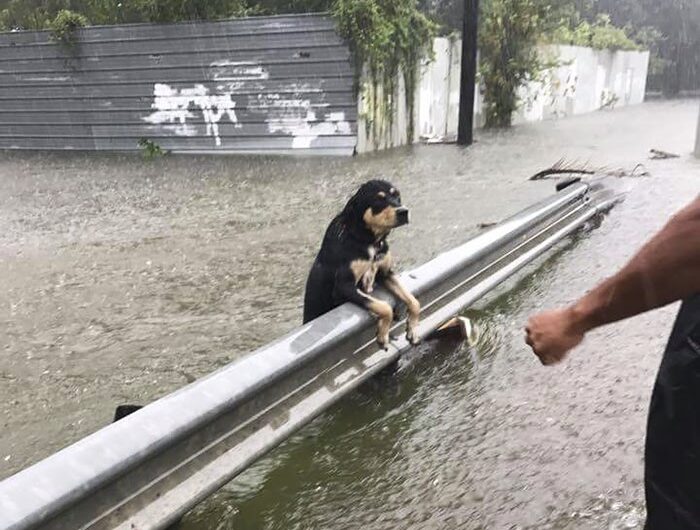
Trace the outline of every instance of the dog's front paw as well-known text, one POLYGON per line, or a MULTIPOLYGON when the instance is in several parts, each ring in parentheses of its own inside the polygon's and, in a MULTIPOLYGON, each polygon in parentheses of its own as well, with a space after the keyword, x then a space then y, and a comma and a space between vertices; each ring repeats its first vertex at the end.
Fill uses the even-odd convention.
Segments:
POLYGON ((406 338, 411 345, 415 346, 420 344, 420 339, 417 335, 414 329, 409 327, 406 332, 406 338))
POLYGON ((420 343, 420 340, 417 335, 417 331, 420 315, 420 303, 413 297, 411 297, 407 306, 408 312, 408 316, 406 330, 406 338, 412 345, 416 345, 420 343))
POLYGON ((378 333, 376 337, 376 341, 379 347, 387 352, 390 339, 390 337, 387 333, 386 335, 378 333))
POLYGON ((374 306, 372 311, 377 317, 376 339, 377 343, 382 349, 387 350, 390 339, 389 333, 390 331, 393 315, 393 308, 387 303, 379 300, 374 306))

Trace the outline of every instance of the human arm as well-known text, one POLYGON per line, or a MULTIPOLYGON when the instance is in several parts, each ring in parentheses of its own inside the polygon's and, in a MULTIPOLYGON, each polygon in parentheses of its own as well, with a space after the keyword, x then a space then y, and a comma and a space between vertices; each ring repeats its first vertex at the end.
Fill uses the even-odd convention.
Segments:
POLYGON ((555 364, 563 360, 569 351, 580 343, 588 331, 601 326, 631 317, 668 304, 700 292, 700 196, 672 218, 661 231, 648 241, 623 269, 602 283, 569 307, 539 314, 530 319, 526 327, 526 341, 544 365, 555 364))

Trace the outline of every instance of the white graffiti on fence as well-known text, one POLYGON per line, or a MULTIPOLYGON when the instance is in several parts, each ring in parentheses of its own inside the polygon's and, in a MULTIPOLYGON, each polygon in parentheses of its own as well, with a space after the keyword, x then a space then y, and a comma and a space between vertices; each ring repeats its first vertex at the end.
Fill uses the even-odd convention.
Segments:
POLYGON ((141 119, 180 136, 197 136, 197 129, 191 122, 196 116, 193 109, 201 111, 207 130, 207 135, 214 137, 216 146, 222 146, 218 124, 225 114, 236 129, 241 127, 235 110, 237 101, 251 115, 259 115, 258 122, 264 123, 269 134, 281 133, 291 137, 291 149, 303 149, 311 147, 312 142, 320 136, 341 135, 350 135, 352 131, 351 124, 346 120, 344 112, 326 112, 329 105, 325 100, 321 80, 316 80, 304 83, 290 82, 280 85, 280 92, 266 92, 269 73, 261 64, 254 62, 238 62, 225 60, 211 63, 208 78, 215 82, 214 93, 200 83, 191 88, 176 88, 164 83, 156 83, 154 87, 153 113, 141 119), (323 120, 316 119, 318 110, 325 111, 323 120), (316 94, 314 103, 308 98, 309 94, 316 94))
POLYGON ((233 99, 230 92, 212 95, 204 85, 198 84, 191 88, 174 88, 167 84, 157 82, 154 86, 154 100, 151 107, 156 111, 141 119, 150 123, 158 125, 169 125, 173 127, 173 132, 179 136, 196 136, 196 130, 186 122, 190 118, 195 118, 195 114, 189 109, 193 107, 198 108, 201 113, 206 126, 206 135, 214 137, 216 146, 221 146, 221 140, 219 134, 219 122, 225 114, 234 126, 239 126, 235 110, 236 103, 233 99))
POLYGON ((292 146, 293 149, 307 149, 311 147, 311 142, 321 136, 344 135, 351 135, 351 128, 350 123, 346 121, 344 112, 332 112, 325 115, 323 121, 317 121, 316 114, 313 110, 308 110, 305 117, 301 118, 279 118, 268 120, 268 128, 271 133, 278 132, 287 133, 293 137, 292 146))

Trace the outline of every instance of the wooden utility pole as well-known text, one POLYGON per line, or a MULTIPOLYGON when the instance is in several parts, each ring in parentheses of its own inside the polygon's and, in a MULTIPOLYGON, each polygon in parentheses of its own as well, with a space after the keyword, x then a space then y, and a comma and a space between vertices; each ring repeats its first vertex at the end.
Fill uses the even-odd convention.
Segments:
POLYGON ((473 144, 473 129, 477 60, 477 40, 479 5, 479 0, 464 0, 461 70, 458 139, 458 145, 467 146, 473 144))

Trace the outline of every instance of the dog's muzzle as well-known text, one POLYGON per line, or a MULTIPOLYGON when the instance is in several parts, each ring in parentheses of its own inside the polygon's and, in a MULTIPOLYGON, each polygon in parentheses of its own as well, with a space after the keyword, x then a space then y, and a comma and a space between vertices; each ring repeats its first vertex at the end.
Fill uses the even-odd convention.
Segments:
POLYGON ((403 226, 409 224, 409 209, 404 207, 400 207, 395 209, 396 217, 396 227, 403 226))

